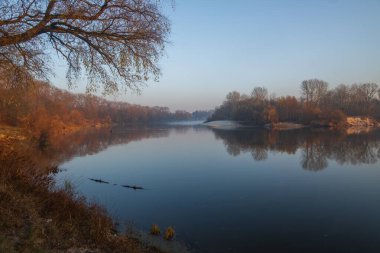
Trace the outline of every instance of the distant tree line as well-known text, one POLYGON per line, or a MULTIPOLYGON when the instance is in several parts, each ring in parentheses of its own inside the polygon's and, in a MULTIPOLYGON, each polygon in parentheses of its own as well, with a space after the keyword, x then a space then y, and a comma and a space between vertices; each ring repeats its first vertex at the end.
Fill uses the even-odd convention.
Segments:
POLYGON ((192 119, 195 120, 205 120, 211 116, 214 112, 214 110, 197 110, 193 112, 192 113, 192 119))
POLYGON ((188 120, 192 118, 192 114, 185 111, 180 111, 170 112, 169 107, 151 107, 131 104, 124 102, 113 102, 93 95, 85 94, 74 94, 57 88, 43 82, 36 81, 31 84, 22 88, 18 87, 8 86, 4 83, 0 83, 0 124, 23 127, 28 129, 35 133, 39 133, 43 131, 48 132, 65 129, 75 126, 92 126, 100 124, 115 124, 119 125, 128 124, 151 123, 158 122, 188 120))
POLYGON ((345 122, 346 116, 365 116, 380 119, 380 93, 379 86, 375 83, 365 83, 348 85, 342 84, 330 90, 328 83, 318 79, 310 79, 302 82, 300 87, 301 91, 301 97, 287 96, 276 97, 274 94, 269 96, 268 90, 264 87, 255 87, 252 91, 250 95, 242 94, 236 91, 228 93, 225 100, 222 105, 216 108, 214 113, 208 119, 208 121, 219 120, 231 120, 248 122, 259 125, 262 124, 282 122, 292 122, 305 124, 326 125, 336 125, 345 122))

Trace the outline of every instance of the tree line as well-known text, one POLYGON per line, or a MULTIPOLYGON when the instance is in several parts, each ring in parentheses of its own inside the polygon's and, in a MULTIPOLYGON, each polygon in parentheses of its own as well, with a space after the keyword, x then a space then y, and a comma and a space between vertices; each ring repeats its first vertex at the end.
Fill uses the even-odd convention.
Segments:
MULTIPOLYGON (((51 132, 64 130, 70 127, 93 126, 101 124, 118 124, 116 125, 130 124, 151 123, 158 122, 188 120, 192 118, 192 114, 186 111, 178 110, 172 113, 168 107, 161 107, 157 106, 151 107, 131 104, 124 102, 114 102, 89 94, 75 94, 59 89, 44 82, 36 81, 31 84, 23 88, 4 85, 0 85, 0 123, 2 124, 26 128, 35 133, 43 131, 51 132)), ((200 113, 196 111, 196 116, 200 113)))
POLYGON ((380 119, 380 91, 379 86, 375 83, 365 83, 348 85, 342 84, 332 89, 329 89, 329 84, 323 80, 315 79, 302 81, 300 88, 301 96, 298 98, 294 96, 285 96, 277 97, 274 95, 269 95, 268 90, 264 87, 255 87, 252 91, 250 95, 242 94, 236 91, 228 93, 225 100, 222 105, 216 108, 214 113, 208 119, 208 121, 219 120, 228 120, 243 121, 258 125, 271 123, 284 122, 292 122, 313 125, 336 125, 343 124, 347 116, 362 116, 371 117, 376 119, 380 119))

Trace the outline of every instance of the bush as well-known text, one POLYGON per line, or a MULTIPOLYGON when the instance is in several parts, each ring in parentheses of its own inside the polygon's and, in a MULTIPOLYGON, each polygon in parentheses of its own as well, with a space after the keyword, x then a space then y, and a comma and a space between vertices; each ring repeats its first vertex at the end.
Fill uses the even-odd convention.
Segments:
POLYGON ((165 232, 164 239, 167 240, 172 240, 174 238, 175 234, 175 232, 174 228, 170 227, 168 227, 165 232))
POLYGON ((161 231, 160 233, 160 229, 158 225, 156 224, 152 224, 150 231, 150 234, 153 235, 160 235, 161 231))

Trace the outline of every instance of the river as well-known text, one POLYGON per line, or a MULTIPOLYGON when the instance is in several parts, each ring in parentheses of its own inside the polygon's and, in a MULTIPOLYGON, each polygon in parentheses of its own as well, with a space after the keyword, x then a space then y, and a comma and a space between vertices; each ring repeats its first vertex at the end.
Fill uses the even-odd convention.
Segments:
POLYGON ((354 134, 322 129, 303 129, 284 131, 276 131, 257 128, 248 128, 224 130, 189 124, 185 125, 165 125, 146 127, 124 127, 91 135, 75 146, 60 167, 62 171, 56 175, 57 184, 63 186, 65 181, 73 184, 78 194, 85 196, 89 201, 98 203, 106 208, 122 229, 131 225, 147 234, 152 224, 157 224, 162 230, 172 225, 177 233, 175 241, 193 252, 364 252, 378 252, 380 245, 380 131, 354 134))

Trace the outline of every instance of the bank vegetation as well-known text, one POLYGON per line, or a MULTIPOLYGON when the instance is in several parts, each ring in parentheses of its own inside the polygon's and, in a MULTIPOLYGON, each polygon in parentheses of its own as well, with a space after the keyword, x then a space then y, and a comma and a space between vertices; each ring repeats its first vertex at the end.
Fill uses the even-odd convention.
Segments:
POLYGON ((330 90, 327 82, 317 79, 304 80, 300 87, 301 95, 299 98, 292 96, 284 96, 278 97, 273 94, 269 95, 268 90, 264 87, 255 87, 252 91, 250 95, 242 94, 236 91, 230 92, 221 106, 217 107, 213 115, 207 121, 224 120, 231 120, 253 125, 263 125, 267 124, 275 126, 280 122, 287 122, 301 124, 310 126, 329 127, 344 127, 350 125, 355 125, 355 120, 360 126, 368 122, 373 122, 369 125, 377 126, 376 120, 380 119, 380 93, 379 86, 375 83, 365 83, 348 85, 342 84, 330 90), (351 117, 349 123, 346 117, 351 117))

